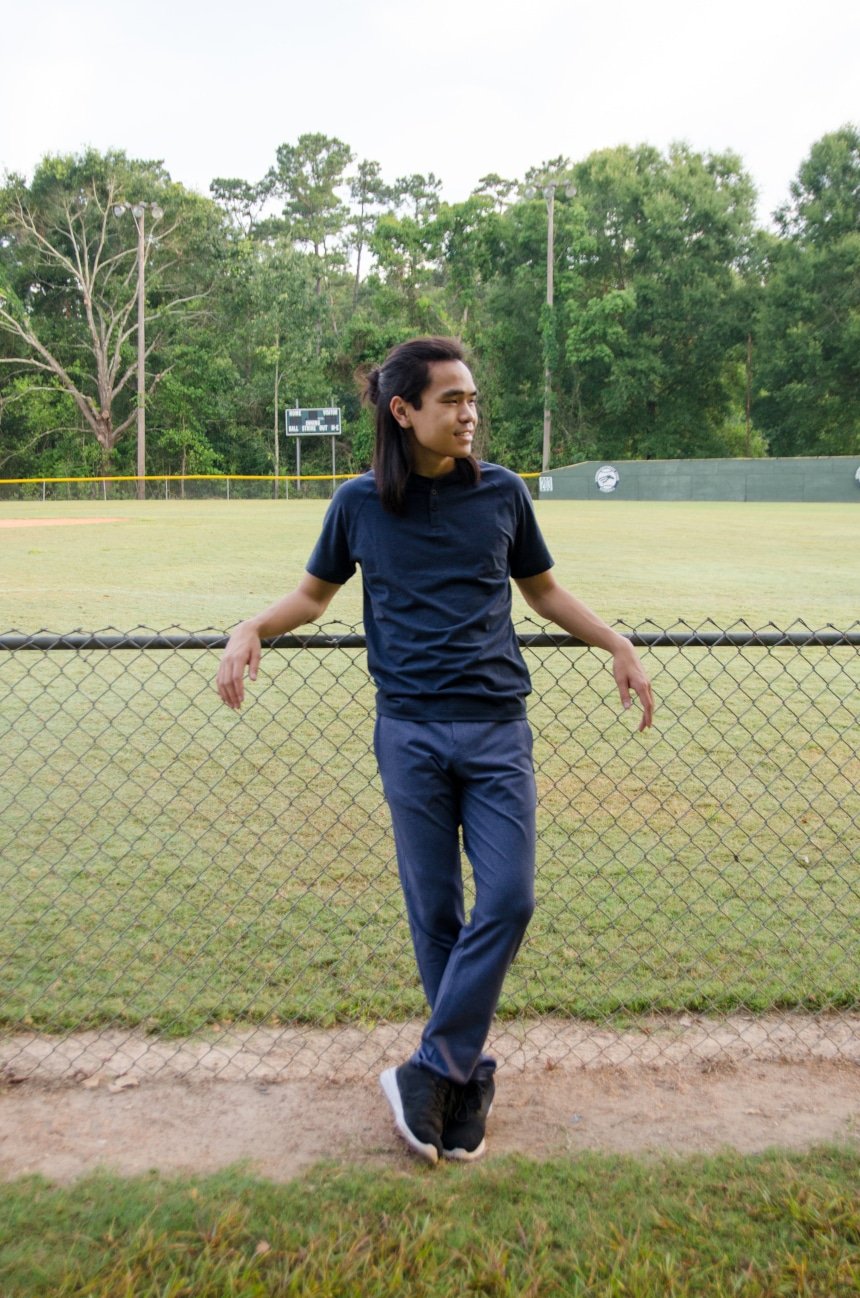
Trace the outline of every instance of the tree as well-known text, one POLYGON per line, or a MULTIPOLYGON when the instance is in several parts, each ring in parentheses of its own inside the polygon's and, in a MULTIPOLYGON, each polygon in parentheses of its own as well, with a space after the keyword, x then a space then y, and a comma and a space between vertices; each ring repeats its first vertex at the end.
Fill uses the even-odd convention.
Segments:
POLYGON ((572 363, 585 417, 600 428, 600 454, 663 457, 720 454, 718 431, 726 422, 736 399, 736 368, 747 334, 742 314, 741 273, 752 237, 754 189, 735 154, 702 155, 676 144, 665 158, 649 147, 598 154, 576 168, 578 198, 586 218, 567 273, 567 359, 572 363))
MULTIPOLYGON (((101 156, 90 150, 79 157, 48 157, 39 165, 29 186, 19 177, 10 178, 0 197, 0 328, 10 341, 11 353, 0 357, 0 363, 16 371, 32 371, 42 383, 65 392, 101 449, 102 465, 106 470, 118 440, 135 420, 136 407, 130 396, 138 361, 132 342, 136 332, 138 240, 133 220, 117 218, 116 207, 159 199, 165 215, 157 236, 144 244, 143 259, 148 289, 148 357, 163 343, 163 326, 198 296, 193 290, 169 284, 168 274, 176 256, 175 244, 183 196, 157 164, 132 162, 119 152, 101 156)), ((157 371, 149 378, 149 393, 160 380, 157 371)))
POLYGON ((513 200, 518 189, 518 182, 500 177, 497 173, 490 173, 481 177, 473 193, 490 198, 494 204, 497 212, 502 213, 513 200))
POLYGON ((646 146, 603 150, 576 165, 558 157, 527 173, 536 195, 511 203, 494 218, 478 348, 486 370, 494 453, 539 468, 545 365, 552 371, 553 463, 600 456, 672 456, 723 453, 725 429, 734 431, 738 405, 738 365, 743 362, 748 326, 743 280, 753 229, 753 186, 734 155, 700 155, 679 144, 666 155, 646 146), (554 199, 554 311, 546 309, 547 205, 542 189, 546 177, 557 182, 554 199))
MULTIPOLYGON (((29 477, 41 473, 48 477, 72 476, 87 459, 87 443, 82 444, 80 425, 73 402, 58 384, 21 374, 7 378, 0 388, 0 475, 7 477, 29 477)), ((98 450, 96 443, 91 442, 92 449, 98 450)))
POLYGON ((226 212, 234 228, 247 237, 252 234, 264 207, 271 195, 273 186, 272 178, 268 176, 259 182, 250 183, 240 178, 215 178, 210 185, 210 192, 213 198, 226 212))
POLYGON ((445 275, 445 284, 452 314, 461 333, 466 330, 481 296, 484 286, 492 274, 498 214, 490 197, 475 193, 463 202, 451 205, 442 205, 436 222, 441 233, 441 260, 445 275))
POLYGON ((778 226, 782 235, 807 247, 823 248, 857 232, 860 225, 860 130, 855 126, 848 124, 813 144, 808 157, 800 165, 797 176, 790 186, 791 200, 776 213, 778 226))
POLYGON ((755 333, 756 420, 768 435, 772 453, 784 455, 853 454, 860 452, 860 224, 860 133, 854 126, 846 126, 815 143, 791 187, 791 201, 777 215, 782 239, 770 241, 762 271, 764 281, 755 333))
POLYGON ((369 243, 375 256, 377 276, 404 299, 405 315, 414 331, 428 331, 439 328, 445 312, 438 313, 438 285, 432 285, 433 272, 438 269, 443 230, 437 219, 439 211, 441 182, 432 172, 426 176, 417 173, 396 179, 393 187, 394 207, 378 217, 369 243))
POLYGON ((490 274, 484 288, 480 328, 472 327, 471 334, 477 354, 476 376, 481 392, 481 429, 485 444, 484 453, 493 459, 525 469, 539 469, 541 462, 542 413, 545 354, 541 329, 545 306, 546 234, 547 221, 544 201, 518 201, 510 204, 494 225, 490 274))
POLYGON ((348 209, 336 191, 345 185, 345 171, 354 158, 351 149, 339 139, 318 134, 303 134, 295 145, 281 144, 276 151, 276 166, 271 169, 267 176, 272 195, 283 201, 283 214, 290 237, 298 244, 310 246, 317 267, 319 292, 327 269, 327 262, 347 222, 348 209))
POLYGON ((350 244, 355 256, 355 267, 353 305, 357 301, 360 284, 362 256, 376 217, 394 200, 393 190, 383 182, 379 162, 365 160, 359 163, 356 173, 350 179, 350 197, 356 206, 350 220, 351 233, 350 244))
POLYGON ((198 328, 187 332, 186 339, 171 348, 170 367, 153 395, 148 413, 152 434, 149 440, 149 456, 152 472, 177 473, 216 473, 229 466, 224 460, 225 442, 222 429, 233 430, 233 405, 238 385, 236 370, 210 330, 198 328))

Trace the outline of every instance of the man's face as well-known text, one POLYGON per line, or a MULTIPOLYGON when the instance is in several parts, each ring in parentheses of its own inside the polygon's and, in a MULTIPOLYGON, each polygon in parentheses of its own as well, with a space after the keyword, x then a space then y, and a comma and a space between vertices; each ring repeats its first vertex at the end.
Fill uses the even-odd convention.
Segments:
POLYGON ((396 396, 391 400, 390 409, 402 427, 411 429, 416 472, 426 477, 435 477, 452 471, 455 460, 467 457, 471 452, 473 438, 477 424, 477 394, 473 378, 464 362, 453 360, 430 362, 430 382, 421 395, 421 404, 418 408, 396 396))

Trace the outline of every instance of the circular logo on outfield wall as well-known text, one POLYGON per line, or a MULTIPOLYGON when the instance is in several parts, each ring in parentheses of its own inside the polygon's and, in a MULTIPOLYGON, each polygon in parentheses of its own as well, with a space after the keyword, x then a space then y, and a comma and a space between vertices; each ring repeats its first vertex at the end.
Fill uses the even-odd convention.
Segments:
POLYGON ((610 493, 615 491, 620 481, 620 475, 618 471, 615 467, 608 465, 604 465, 599 468, 595 475, 595 481, 599 490, 603 493, 610 493))
POLYGON ((860 467, 859 465, 855 473, 855 480, 860 487, 860 467))

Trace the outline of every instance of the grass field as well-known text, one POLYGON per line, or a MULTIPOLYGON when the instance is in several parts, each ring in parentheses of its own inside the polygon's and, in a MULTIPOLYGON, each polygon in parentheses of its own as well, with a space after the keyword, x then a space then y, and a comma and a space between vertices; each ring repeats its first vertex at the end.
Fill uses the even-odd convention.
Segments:
MULTIPOLYGON (((373 697, 360 653, 272 653, 241 717, 220 706, 211 686, 217 654, 2 654, 0 946, 7 960, 3 1021, 54 1030, 116 1022, 180 1035, 222 1021, 334 1023, 408 1017, 422 1012, 370 742, 373 697)), ((581 651, 532 652, 534 725, 541 801, 538 914, 505 993, 502 1013, 557 1012, 594 1018, 659 1010, 842 1006, 857 1003, 860 960, 856 714, 857 650, 654 652, 647 656, 660 706, 655 730, 642 738, 619 712, 601 656, 581 651)), ((2 529, 7 626, 225 626, 296 581, 325 507, 312 502, 124 502, 106 509, 122 523, 2 529)), ((585 598, 629 623, 713 620, 847 625, 856 615, 845 558, 858 515, 847 507, 553 504, 539 507, 561 574, 583 572, 585 598)), ((3 505, 7 519, 100 518, 105 506, 3 505)), ((357 581, 331 607, 349 624, 359 618, 357 581)))
MULTIPOLYGON (((228 626, 271 602, 298 580, 316 536, 325 506, 323 502, 269 501, 109 502, 0 502, 0 522, 111 517, 122 522, 78 526, 0 528, 0 629, 57 629, 180 625, 192 630, 228 626)), ((848 625, 859 617, 854 558, 860 542, 860 508, 848 505, 619 502, 539 502, 536 508, 556 563, 559 579, 611 622, 672 624, 679 619, 729 624, 742 617, 757 626, 770 622, 848 625)), ((361 608, 359 582, 353 579, 330 606, 329 615, 349 624, 359 621, 361 608)))

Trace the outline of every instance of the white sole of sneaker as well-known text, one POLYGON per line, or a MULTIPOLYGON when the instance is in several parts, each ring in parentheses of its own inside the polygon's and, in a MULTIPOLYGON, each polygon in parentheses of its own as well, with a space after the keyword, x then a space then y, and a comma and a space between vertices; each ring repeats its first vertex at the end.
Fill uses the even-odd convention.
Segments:
POLYGON ((474 1150, 470 1151, 458 1148, 452 1149, 447 1149, 443 1147, 443 1156, 448 1159, 459 1161, 474 1161, 482 1157, 486 1151, 486 1141, 482 1140, 479 1146, 474 1150))
POLYGON ((414 1152, 418 1154, 427 1161, 434 1164, 438 1161, 438 1151, 434 1145, 425 1143, 419 1140, 410 1129, 406 1122, 396 1076, 396 1068, 390 1068, 380 1075, 380 1084, 393 1113, 398 1132, 414 1152))
MULTIPOLYGON (((459 1148, 446 1149, 443 1144, 442 1154, 446 1158, 459 1161, 474 1161, 482 1157, 486 1151, 486 1140, 484 1138, 476 1149, 471 1151, 459 1148)), ((493 1103, 492 1101, 487 1112, 487 1120, 492 1115, 493 1103)))

